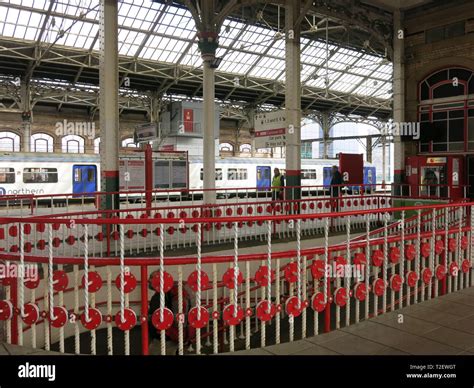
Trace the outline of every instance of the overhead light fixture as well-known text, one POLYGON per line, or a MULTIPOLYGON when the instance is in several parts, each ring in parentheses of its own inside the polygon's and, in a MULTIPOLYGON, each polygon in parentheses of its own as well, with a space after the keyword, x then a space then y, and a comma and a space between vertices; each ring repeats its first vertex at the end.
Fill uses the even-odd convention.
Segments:
POLYGON ((216 57, 211 61, 210 66, 211 68, 216 69, 219 67, 223 59, 222 57, 216 57))

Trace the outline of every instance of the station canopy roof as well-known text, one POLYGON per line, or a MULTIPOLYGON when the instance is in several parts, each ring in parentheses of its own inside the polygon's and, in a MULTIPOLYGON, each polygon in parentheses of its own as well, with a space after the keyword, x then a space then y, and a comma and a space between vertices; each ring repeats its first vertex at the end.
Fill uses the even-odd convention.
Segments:
MULTIPOLYGON (((302 32, 301 44, 302 86, 324 90, 341 95, 375 99, 382 103, 392 98, 392 63, 377 51, 363 50, 326 39, 324 28, 345 33, 344 27, 323 19, 317 24, 323 31, 302 32)), ((119 55, 145 61, 151 61, 168 65, 176 65, 190 71, 201 69, 202 60, 196 43, 197 39, 194 20, 186 8, 175 2, 153 2, 149 0, 124 0, 119 2, 118 31, 119 55)), ((2 0, 0 4, 0 39, 17 40, 32 42, 43 47, 68 48, 82 52, 94 52, 99 50, 100 41, 99 30, 99 1, 65 0, 2 0)), ((259 23, 252 24, 234 17, 227 18, 221 30, 217 56, 223 58, 217 71, 236 77, 236 82, 241 83, 243 79, 257 79, 262 82, 285 82, 285 45, 283 27, 278 31, 266 25, 263 12, 259 23)), ((51 78, 61 79, 61 67, 50 66, 51 78)), ((36 63, 37 76, 45 77, 48 67, 44 68, 41 63, 36 63)), ((229 88, 228 99, 244 99, 237 91, 229 88)), ((65 67, 65 76, 71 73, 65 67)), ((74 81, 81 81, 81 74, 74 81)), ((5 72, 0 63, 0 72, 5 72)), ((198 89, 192 91, 199 96, 198 89)), ((271 98, 261 102, 271 102, 271 98)), ((172 85, 168 92, 174 91, 172 85)))

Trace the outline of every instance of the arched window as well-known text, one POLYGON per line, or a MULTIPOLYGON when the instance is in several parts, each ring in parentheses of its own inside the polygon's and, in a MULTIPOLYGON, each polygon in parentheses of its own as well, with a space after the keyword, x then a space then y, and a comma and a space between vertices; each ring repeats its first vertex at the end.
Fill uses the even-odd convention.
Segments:
POLYGON ((221 151, 232 152, 234 150, 234 146, 232 144, 228 143, 221 143, 219 146, 219 151, 221 151))
POLYGON ((0 151, 15 152, 19 152, 20 150, 20 136, 13 132, 5 131, 1 132, 0 133, 0 151))
POLYGON ((241 144, 239 148, 241 153, 251 153, 251 145, 247 143, 243 143, 245 144, 241 144))
POLYGON ((84 142, 85 144, 84 138, 81 137, 76 135, 67 135, 62 138, 62 152, 65 153, 84 153, 84 142))
POLYGON ((94 140, 94 152, 95 154, 99 154, 100 150, 100 137, 99 137, 95 139, 94 140))
POLYGON ((136 145, 133 138, 126 138, 122 140, 121 145, 124 148, 136 148, 138 147, 137 143, 136 145))
POLYGON ((474 150, 474 98, 470 97, 474 92, 474 72, 469 69, 456 67, 439 70, 430 75, 419 83, 419 104, 418 108, 419 134, 419 144, 420 153, 445 152, 464 152, 474 150))
POLYGON ((31 142, 30 146, 31 148, 31 152, 54 152, 54 140, 52 136, 45 133, 36 133, 31 136, 31 142))
POLYGON ((272 150, 271 148, 259 148, 255 151, 257 151, 257 153, 266 154, 270 154, 272 150))

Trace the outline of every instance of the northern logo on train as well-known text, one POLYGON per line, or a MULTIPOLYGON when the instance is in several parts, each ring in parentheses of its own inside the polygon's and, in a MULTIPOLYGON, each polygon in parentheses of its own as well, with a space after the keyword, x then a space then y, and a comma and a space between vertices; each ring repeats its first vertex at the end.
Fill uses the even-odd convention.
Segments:
POLYGON ((0 195, 6 195, 6 189, 4 187, 0 187, 0 195))

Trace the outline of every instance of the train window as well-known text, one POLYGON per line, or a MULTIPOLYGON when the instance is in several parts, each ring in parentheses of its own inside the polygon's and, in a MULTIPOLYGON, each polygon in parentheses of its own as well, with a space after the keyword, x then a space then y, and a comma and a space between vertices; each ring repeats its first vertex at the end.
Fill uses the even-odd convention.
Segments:
POLYGON ((74 182, 81 182, 82 180, 82 169, 80 168, 75 168, 74 171, 74 182))
POLYGON ((25 168, 23 172, 23 183, 58 183, 58 174, 56 168, 25 168))
POLYGON ((247 180, 248 175, 247 170, 248 169, 238 168, 230 168, 228 169, 227 178, 229 180, 247 180))
POLYGON ((0 183, 15 183, 15 172, 13 168, 0 168, 0 183))
POLYGON ((87 171, 88 177, 87 175, 88 181, 89 182, 95 182, 95 172, 93 168, 88 168, 87 171))
MULTIPOLYGON (((223 172, 221 168, 216 168, 215 173, 215 180, 218 181, 223 179, 223 172)), ((200 174, 200 179, 202 182, 203 178, 203 170, 201 167, 200 174)))
POLYGON ((301 179, 317 179, 316 169, 305 169, 301 171, 301 179))

